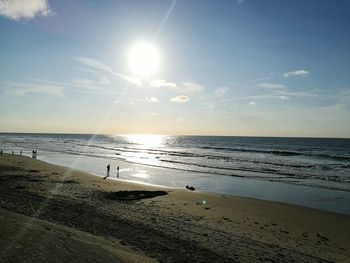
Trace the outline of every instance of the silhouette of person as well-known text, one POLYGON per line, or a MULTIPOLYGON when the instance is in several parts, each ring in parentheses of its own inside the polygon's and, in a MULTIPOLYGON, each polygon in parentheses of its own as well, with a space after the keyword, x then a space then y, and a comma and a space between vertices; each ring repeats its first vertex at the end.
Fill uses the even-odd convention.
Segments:
POLYGON ((1 149, 0 153, 1 157, 3 155, 3 151, 1 149))
POLYGON ((32 158, 35 158, 35 152, 36 151, 32 150, 32 158))
POLYGON ((12 151, 12 155, 14 155, 14 151, 12 151))
POLYGON ((117 168, 117 178, 119 178, 119 165, 117 168))
POLYGON ((105 180, 108 176, 109 178, 110 172, 110 164, 108 164, 107 167, 107 173, 105 177, 103 179, 105 180))
POLYGON ((20 150, 20 155, 22 155, 22 150, 20 150))

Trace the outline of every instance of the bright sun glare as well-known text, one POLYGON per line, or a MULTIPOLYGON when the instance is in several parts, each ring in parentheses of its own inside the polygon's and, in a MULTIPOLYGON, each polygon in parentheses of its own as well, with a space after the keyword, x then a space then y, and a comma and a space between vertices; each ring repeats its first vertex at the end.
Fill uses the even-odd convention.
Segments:
POLYGON ((159 147, 163 146, 167 136, 163 135, 151 135, 133 134, 124 134, 126 135, 122 135, 128 142, 138 144, 145 148, 150 147, 159 147))
POLYGON ((157 48, 149 43, 141 42, 133 45, 130 49, 128 55, 128 62, 131 69, 135 75, 144 77, 153 75, 158 71, 160 62, 160 57, 157 48))

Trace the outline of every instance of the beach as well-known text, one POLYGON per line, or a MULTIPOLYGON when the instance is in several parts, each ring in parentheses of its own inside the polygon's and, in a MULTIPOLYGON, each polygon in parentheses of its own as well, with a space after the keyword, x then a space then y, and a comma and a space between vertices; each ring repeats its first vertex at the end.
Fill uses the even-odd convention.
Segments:
POLYGON ((104 180, 100 177, 22 156, 6 154, 0 157, 0 217, 2 225, 1 232, 1 261, 8 262, 23 261, 34 257, 37 261, 58 262, 62 256, 70 261, 101 262, 290 262, 349 262, 350 255, 350 216, 275 202, 179 189, 152 186, 111 179, 104 180), (31 242, 45 237, 46 242, 31 242))

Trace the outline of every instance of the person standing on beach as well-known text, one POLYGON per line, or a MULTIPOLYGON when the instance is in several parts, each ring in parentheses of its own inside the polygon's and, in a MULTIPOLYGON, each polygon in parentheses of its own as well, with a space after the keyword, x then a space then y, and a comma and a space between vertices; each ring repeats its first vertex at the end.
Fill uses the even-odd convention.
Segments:
POLYGON ((22 150, 20 150, 20 155, 22 155, 22 150))
POLYGON ((119 165, 117 168, 117 178, 119 178, 119 165))
POLYGON ((105 177, 103 179, 105 180, 108 176, 109 178, 110 170, 110 164, 108 164, 107 167, 107 173, 105 177))
POLYGON ((3 151, 1 149, 0 153, 1 157, 3 155, 3 151))

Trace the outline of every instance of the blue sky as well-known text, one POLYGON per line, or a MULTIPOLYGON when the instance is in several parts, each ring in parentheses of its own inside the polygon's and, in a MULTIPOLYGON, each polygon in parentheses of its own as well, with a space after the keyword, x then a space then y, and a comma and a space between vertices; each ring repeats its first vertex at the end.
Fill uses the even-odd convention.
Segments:
POLYGON ((56 132, 121 134, 132 133, 275 136, 350 137, 350 2, 325 0, 293 1, 264 0, 224 1, 52 1, 35 0, 20 1, 0 0, 0 132, 56 132), (158 49, 161 59, 159 69, 155 74, 145 77, 136 76, 129 66, 127 56, 131 46, 140 41, 148 42, 158 49))

